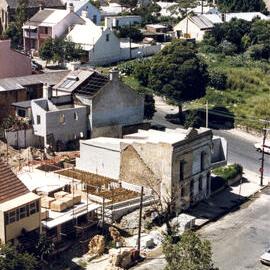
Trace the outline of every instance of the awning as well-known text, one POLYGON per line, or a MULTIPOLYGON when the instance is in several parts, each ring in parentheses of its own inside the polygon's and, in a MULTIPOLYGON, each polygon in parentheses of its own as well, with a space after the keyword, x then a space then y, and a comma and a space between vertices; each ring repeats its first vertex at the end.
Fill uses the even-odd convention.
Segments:
POLYGON ((25 29, 34 30, 38 29, 37 28, 37 26, 29 25, 25 25, 21 28, 25 29))

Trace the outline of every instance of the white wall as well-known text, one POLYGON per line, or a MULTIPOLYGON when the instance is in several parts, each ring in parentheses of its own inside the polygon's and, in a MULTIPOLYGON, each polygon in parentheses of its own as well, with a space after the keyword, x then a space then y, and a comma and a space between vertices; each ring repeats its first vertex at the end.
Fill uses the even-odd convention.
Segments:
POLYGON ((28 129, 19 130, 13 131, 6 131, 5 133, 5 137, 7 141, 8 145, 13 146, 11 147, 26 148, 30 146, 40 146, 44 143, 42 141, 41 143, 40 137, 34 135, 34 132, 32 128, 30 128, 28 129))
POLYGON ((98 25, 100 25, 101 18, 101 14, 99 10, 100 9, 98 9, 94 6, 88 2, 87 4, 83 6, 78 10, 75 12, 80 16, 82 15, 82 10, 87 10, 88 12, 88 18, 92 20, 93 22, 94 16, 96 16, 96 20, 95 24, 98 25))
MULTIPOLYGON (((131 58, 134 59, 142 57, 145 57, 153 55, 157 53, 161 50, 161 44, 156 44, 158 45, 144 45, 137 48, 132 48, 131 51, 131 58)), ((130 48, 126 47, 125 48, 121 48, 121 61, 130 59, 130 48)))
POLYGON ((119 26, 119 27, 131 25, 136 24, 140 24, 142 22, 142 18, 138 16, 123 16, 121 17, 106 17, 104 18, 105 22, 105 27, 106 27, 110 28, 119 26))
POLYGON ((92 146, 84 143, 84 141, 80 141, 80 158, 76 158, 76 169, 82 170, 96 174, 102 175, 111 178, 115 179, 119 179, 120 171, 120 151, 119 151, 92 146))
POLYGON ((102 33, 101 37, 99 38, 95 44, 93 49, 89 52, 89 63, 93 65, 102 65, 111 63, 116 62, 120 60, 120 42, 119 40, 111 30, 107 29, 105 29, 102 33), (109 34, 109 41, 106 41, 106 35, 109 34))
POLYGON ((76 13, 72 12, 68 14, 67 15, 67 16, 57 24, 52 27, 52 38, 60 37, 64 34, 67 33, 69 27, 75 24, 83 24, 84 22, 76 13))
POLYGON ((81 138, 81 135, 86 136, 87 130, 87 108, 83 106, 81 107, 70 108, 62 109, 55 109, 48 111, 42 108, 36 103, 45 104, 53 104, 46 100, 40 99, 41 100, 32 101, 32 108, 33 122, 34 134, 46 138, 47 135, 52 134, 54 137, 55 141, 59 140, 63 142, 63 143, 72 140, 81 138), (60 123, 60 118, 64 115, 64 123, 60 123), (40 115, 40 124, 37 124, 37 116, 40 115))
MULTIPOLYGON (((194 23, 189 20, 188 21, 188 33, 191 39, 192 38, 193 38, 199 41, 201 41, 202 40, 205 33, 205 31, 200 30, 194 23)), ((177 33, 176 35, 177 30, 181 30, 183 35, 187 34, 186 33, 187 26, 186 21, 187 23, 187 18, 185 18, 177 24, 174 28, 175 35, 177 38, 177 33)))

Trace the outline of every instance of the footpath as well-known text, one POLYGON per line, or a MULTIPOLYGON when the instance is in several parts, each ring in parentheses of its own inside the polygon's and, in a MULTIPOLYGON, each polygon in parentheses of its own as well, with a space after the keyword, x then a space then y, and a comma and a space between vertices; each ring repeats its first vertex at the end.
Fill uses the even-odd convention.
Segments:
POLYGON ((244 170, 243 180, 241 182, 234 185, 230 186, 214 195, 213 195, 207 200, 201 202, 187 212, 192 216, 196 217, 195 224, 196 227, 199 228, 208 223, 216 220, 228 213, 238 210, 244 202, 256 195, 256 193, 267 186, 270 180, 270 177, 264 177, 264 185, 260 187, 260 176, 255 173, 250 171, 244 170))

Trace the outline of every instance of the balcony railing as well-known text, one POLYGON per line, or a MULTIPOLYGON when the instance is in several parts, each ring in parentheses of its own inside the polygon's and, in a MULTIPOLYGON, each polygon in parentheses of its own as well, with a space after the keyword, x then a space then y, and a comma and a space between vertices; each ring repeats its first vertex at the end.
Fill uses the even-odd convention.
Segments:
POLYGON ((24 37, 26 38, 37 39, 37 33, 35 32, 24 31, 24 37))

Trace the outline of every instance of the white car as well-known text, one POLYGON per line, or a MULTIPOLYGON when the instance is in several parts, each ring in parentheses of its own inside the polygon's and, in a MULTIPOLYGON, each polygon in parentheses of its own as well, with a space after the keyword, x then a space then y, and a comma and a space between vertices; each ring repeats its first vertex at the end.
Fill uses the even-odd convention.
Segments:
POLYGON ((260 258, 261 263, 265 264, 270 266, 270 249, 266 251, 260 258))
MULTIPOLYGON (((268 154, 270 154, 270 142, 268 141, 265 142, 264 152, 268 154)), ((258 142, 260 143, 255 143, 254 146, 255 147, 257 151, 262 152, 263 148, 262 142, 258 142)))

